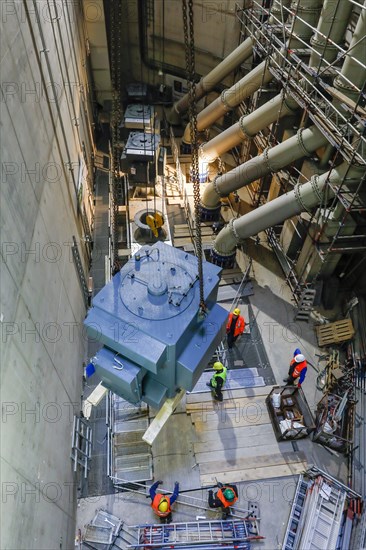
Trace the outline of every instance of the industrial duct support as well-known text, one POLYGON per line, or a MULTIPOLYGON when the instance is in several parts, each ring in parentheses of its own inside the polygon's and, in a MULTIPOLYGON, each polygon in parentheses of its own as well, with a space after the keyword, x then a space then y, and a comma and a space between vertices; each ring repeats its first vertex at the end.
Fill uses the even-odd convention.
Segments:
MULTIPOLYGON (((268 62, 265 60, 257 66, 229 89, 222 92, 222 94, 202 111, 197 115, 197 130, 201 131, 211 126, 217 120, 227 112, 231 110, 251 95, 263 85, 268 84, 273 78, 268 66, 268 62)), ((303 41, 309 41, 312 34, 312 23, 316 23, 322 3, 321 0, 301 0, 295 5, 297 12, 302 13, 302 20, 293 19, 292 31, 287 42, 286 47, 289 49, 297 47, 300 44, 303 48, 303 42, 299 42, 298 37, 303 41)), ((188 124, 185 129, 183 137, 183 143, 190 144, 190 125, 188 124)))
POLYGON ((317 149, 327 144, 327 139, 316 126, 305 129, 300 129, 296 135, 270 149, 266 149, 262 155, 253 158, 226 174, 217 177, 205 187, 202 197, 202 207, 203 211, 216 211, 220 204, 220 198, 229 195, 229 193, 249 184, 258 179, 272 172, 276 172, 287 165, 304 156, 309 156, 317 149))
POLYGON ((242 116, 238 122, 209 141, 201 145, 199 154, 203 162, 210 163, 224 153, 241 143, 244 139, 254 136, 261 130, 278 118, 281 118, 294 112, 298 106, 292 98, 284 99, 284 93, 280 92, 276 97, 248 115, 242 116))
MULTIPOLYGON (((334 86, 340 91, 346 95, 352 100, 356 102, 365 84, 366 64, 366 58, 365 54, 366 48, 366 9, 362 9, 347 53, 342 67, 341 74, 336 77, 334 81, 334 86)), ((366 2, 363 3, 365 7, 366 2)))
POLYGON ((271 201, 241 217, 230 221, 221 231, 214 241, 213 256, 222 260, 232 257, 235 253, 236 247, 242 240, 252 236, 291 217, 310 210, 321 203, 324 197, 324 190, 328 182, 330 183, 327 189, 327 198, 331 199, 334 195, 332 189, 344 180, 352 182, 361 178, 365 172, 365 166, 352 165, 345 162, 338 167, 320 176, 314 175, 310 181, 302 185, 298 184, 293 190, 271 201))
MULTIPOLYGON (((200 80, 196 87, 196 101, 197 101, 210 91, 237 67, 252 55, 253 42, 250 37, 243 42, 210 72, 200 80)), ((187 93, 178 101, 174 104, 169 115, 169 122, 173 124, 179 124, 181 115, 187 111, 189 103, 189 94, 187 93)))
MULTIPOLYGON (((209 127, 217 120, 227 112, 231 110, 255 92, 262 84, 265 85, 273 78, 267 67, 265 60, 256 67, 229 89, 222 92, 220 96, 216 99, 202 111, 197 115, 197 130, 201 131, 209 127)), ((190 124, 188 123, 185 129, 183 137, 183 142, 189 144, 190 142, 190 124)))
MULTIPOLYGON (((210 163, 225 152, 236 146, 246 138, 254 136, 261 130, 276 120, 292 113, 299 107, 296 102, 289 94, 281 93, 249 115, 242 116, 238 122, 208 142, 201 145, 200 154, 203 161, 210 163)), ((256 71, 265 69, 265 62, 263 62, 239 82, 224 92, 198 115, 197 119, 198 131, 209 127, 225 112, 234 107, 260 87, 262 75, 256 71)), ((346 18, 338 16, 339 3, 332 17, 328 17, 330 10, 333 6, 332 0, 327 0, 324 5, 316 32, 313 38, 317 36, 318 52, 322 46, 324 52, 328 52, 327 47, 342 40, 346 31, 349 15, 351 11, 351 3, 347 1, 346 18), (332 26, 333 19, 338 23, 332 26)), ((333 46, 325 56, 330 64, 335 59, 337 50, 333 46)), ((312 67, 319 64, 317 52, 313 52, 308 65, 312 67)), ((190 127, 188 123, 182 140, 189 143, 190 127)), ((271 74, 267 68, 263 75, 263 84, 271 80, 271 74)))

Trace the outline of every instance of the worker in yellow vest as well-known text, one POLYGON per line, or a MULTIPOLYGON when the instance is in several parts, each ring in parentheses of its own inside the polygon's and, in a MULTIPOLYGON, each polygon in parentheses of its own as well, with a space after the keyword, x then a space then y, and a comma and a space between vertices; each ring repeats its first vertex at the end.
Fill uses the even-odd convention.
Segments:
POLYGON ((223 401, 222 389, 225 383, 227 375, 227 368, 220 362, 214 362, 213 368, 215 372, 211 378, 210 382, 206 384, 213 392, 214 398, 219 401, 223 401))

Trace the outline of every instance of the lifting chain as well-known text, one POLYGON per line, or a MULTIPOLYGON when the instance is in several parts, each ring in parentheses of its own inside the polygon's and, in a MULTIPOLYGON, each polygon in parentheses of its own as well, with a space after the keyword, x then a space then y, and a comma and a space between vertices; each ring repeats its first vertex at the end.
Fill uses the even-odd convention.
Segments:
POLYGON ((188 0, 188 9, 187 6, 187 0, 182 0, 184 31, 185 53, 187 79, 189 91, 189 114, 190 126, 191 148, 191 156, 192 172, 191 177, 193 185, 194 206, 195 214, 195 240, 198 265, 199 290, 200 294, 199 307, 202 317, 206 312, 206 307, 204 299, 203 270, 203 254, 202 249, 201 226, 200 184, 199 179, 198 144, 197 137, 198 133, 197 128, 196 88, 195 79, 195 55, 194 32, 193 0, 188 0))
POLYGON ((112 126, 112 179, 110 192, 111 200, 111 232, 113 247, 113 270, 118 263, 118 227, 117 223, 118 211, 118 198, 117 189, 121 184, 119 165, 120 149, 120 131, 119 127, 122 116, 121 107, 121 29, 120 29, 122 18, 121 0, 113 0, 110 5, 111 15, 111 71, 113 91, 112 110, 111 124, 112 126))

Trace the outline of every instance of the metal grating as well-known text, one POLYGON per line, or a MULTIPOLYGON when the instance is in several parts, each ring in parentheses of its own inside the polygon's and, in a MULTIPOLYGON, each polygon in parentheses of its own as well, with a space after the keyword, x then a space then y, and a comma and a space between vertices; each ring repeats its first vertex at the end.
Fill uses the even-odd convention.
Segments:
POLYGON ((148 408, 146 404, 134 405, 111 392, 108 394, 107 407, 108 441, 108 458, 109 466, 108 473, 114 485, 120 486, 126 483, 136 482, 140 482, 152 479, 152 462, 151 447, 142 440, 142 436, 148 427, 149 423, 148 414, 148 408))
MULTIPOLYGON (((263 377, 258 376, 258 372, 256 368, 248 368, 244 369, 228 370, 227 377, 224 389, 226 390, 231 389, 236 389, 250 387, 265 386, 263 377)), ((212 376, 212 371, 205 371, 201 376, 191 393, 197 393, 206 392, 209 390, 206 385, 210 380, 212 376)))

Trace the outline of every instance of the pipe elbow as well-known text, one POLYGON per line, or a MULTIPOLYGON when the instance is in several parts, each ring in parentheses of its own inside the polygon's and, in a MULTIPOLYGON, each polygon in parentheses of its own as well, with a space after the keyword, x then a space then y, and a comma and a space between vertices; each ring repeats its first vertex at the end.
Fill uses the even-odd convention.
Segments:
POLYGON ((191 128, 190 123, 188 123, 185 128, 182 140, 185 144, 191 144, 191 128))
POLYGON ((213 262, 224 267, 229 267, 232 265, 235 258, 237 243, 238 245, 238 240, 235 232, 233 224, 234 220, 232 219, 219 233, 215 239, 211 255, 213 262))
POLYGON ((216 210, 220 205, 220 194, 217 188, 217 181, 220 176, 216 176, 213 181, 209 182, 205 188, 202 195, 201 202, 202 208, 210 210, 216 210))
POLYGON ((170 110, 167 115, 167 119, 170 124, 173 125, 179 125, 181 122, 181 115, 177 107, 178 107, 178 103, 175 103, 170 110))

